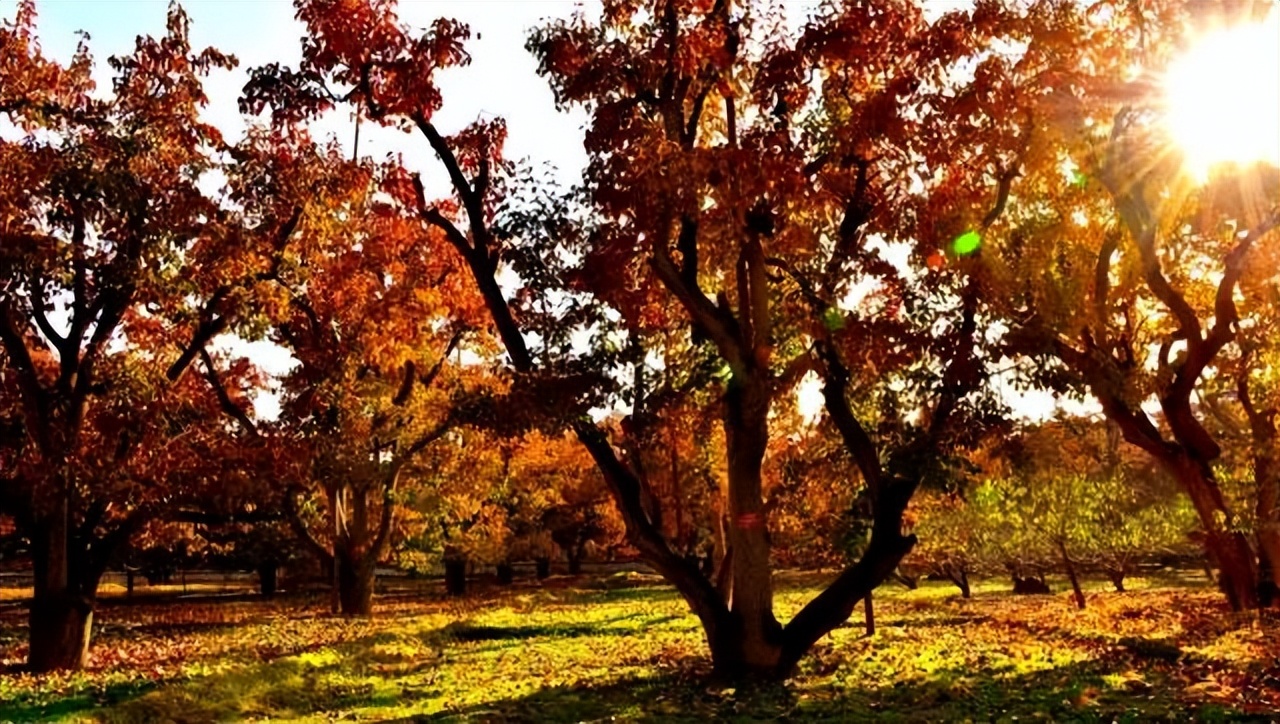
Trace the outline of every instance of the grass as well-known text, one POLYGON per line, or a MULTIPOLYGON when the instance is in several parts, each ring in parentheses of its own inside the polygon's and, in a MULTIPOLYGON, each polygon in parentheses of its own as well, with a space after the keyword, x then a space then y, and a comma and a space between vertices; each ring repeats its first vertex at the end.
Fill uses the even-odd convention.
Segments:
MULTIPOLYGON (((0 674, 0 721, 101 722, 339 721, 384 722, 779 721, 1269 721, 1280 717, 1280 639, 1274 621, 1227 615, 1215 592, 1176 581, 1133 581, 1134 592, 1119 595, 1091 585, 1088 610, 1076 612, 1066 594, 1012 598, 998 581, 980 583, 972 600, 958 599, 951 587, 931 583, 913 592, 890 586, 877 593, 878 633, 866 639, 857 620, 822 641, 789 684, 741 690, 710 682, 702 632, 677 596, 651 578, 632 575, 623 580, 491 591, 461 602, 421 597, 391 597, 371 620, 348 621, 323 614, 320 600, 143 603, 105 608, 90 671, 41 677, 20 673, 0 674)), ((779 580, 778 615, 787 617, 817 590, 821 580, 813 575, 789 575, 779 580)), ((12 665, 23 656, 18 616, 0 619, 0 656, 12 665)))

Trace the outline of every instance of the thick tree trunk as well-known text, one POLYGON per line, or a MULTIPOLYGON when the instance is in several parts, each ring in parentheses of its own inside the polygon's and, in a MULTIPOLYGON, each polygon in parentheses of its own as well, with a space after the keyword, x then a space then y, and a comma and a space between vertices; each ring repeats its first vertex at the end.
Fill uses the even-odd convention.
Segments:
POLYGON ((38 591, 33 599, 30 614, 30 650, 28 660, 29 669, 38 673, 57 670, 82 668, 87 664, 94 605, 91 599, 66 593, 56 594, 38 591))
POLYGON ((729 497, 729 544, 733 550, 730 611, 739 629, 738 645, 742 672, 750 676, 772 676, 777 669, 782 651, 782 629, 773 612, 770 549, 762 492, 762 467, 768 439, 767 419, 769 399, 764 382, 753 375, 744 375, 745 379, 732 379, 726 394, 726 415, 724 420, 728 457, 729 497))
POLYGON ((875 617, 873 603, 873 594, 869 592, 864 599, 864 611, 865 631, 867 638, 875 635, 875 617))
POLYGON ((375 585, 375 569, 373 563, 362 559, 358 556, 345 553, 336 557, 338 573, 340 612, 345 616, 369 616, 372 612, 372 604, 375 585))
POLYGON ((53 512, 37 521, 31 533, 33 572, 33 597, 29 614, 29 643, 28 666, 34 673, 83 668, 87 663, 97 582, 97 577, 86 572, 88 561, 78 561, 73 566, 69 524, 69 502, 64 498, 56 504, 53 512))
POLYGON ((512 564, 508 562, 504 562, 496 565, 496 572, 497 582, 501 585, 509 585, 513 582, 514 576, 514 570, 512 564))
POLYGON ((1185 455, 1169 463, 1196 509, 1205 533, 1204 541, 1207 551, 1216 561, 1220 569, 1219 584, 1233 610, 1239 611, 1258 608, 1260 601, 1258 593, 1258 568, 1252 548, 1244 533, 1224 528, 1223 520, 1231 521, 1232 517, 1219 488, 1204 466, 1185 455))
POLYGON ((1257 499, 1255 512, 1259 558, 1259 575, 1258 592, 1260 605, 1269 606, 1280 603, 1280 462, 1277 458, 1275 433, 1271 419, 1254 422, 1254 469, 1257 499))
POLYGON ((549 557, 540 557, 535 560, 535 566, 536 576, 538 580, 544 580, 550 577, 550 568, 551 562, 549 557))
POLYGON ((1086 599, 1081 587, 1075 565, 1068 552, 1064 542, 1058 540, 1057 544, 1065 569, 1072 587, 1073 595, 1077 608, 1084 610, 1086 607, 1086 599))
POLYGON ((465 595, 467 579, 467 560, 460 558, 447 558, 444 560, 445 584, 447 595, 458 597, 465 595))

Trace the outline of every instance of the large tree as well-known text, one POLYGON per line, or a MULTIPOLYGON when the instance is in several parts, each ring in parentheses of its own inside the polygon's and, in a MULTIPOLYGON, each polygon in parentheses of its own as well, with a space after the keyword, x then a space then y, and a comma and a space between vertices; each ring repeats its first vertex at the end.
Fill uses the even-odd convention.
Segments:
POLYGON ((234 61, 218 52, 191 48, 186 15, 173 7, 163 38, 140 37, 132 54, 109 59, 114 75, 111 93, 93 95, 92 58, 83 43, 67 66, 43 56, 36 37, 34 4, 21 2, 15 20, 0 26, 0 115, 11 128, 0 145, 0 388, 17 398, 4 406, 17 412, 0 498, 31 541, 35 580, 30 622, 30 665, 37 670, 79 667, 86 657, 97 582, 113 550, 175 496, 163 488, 200 477, 182 468, 191 427, 222 432, 217 400, 205 381, 183 373, 195 363, 220 376, 204 345, 233 324, 272 255, 293 230, 290 216, 250 228, 200 190, 202 176, 217 167, 216 153, 226 147, 217 131, 200 120, 203 76, 234 61))
POLYGON ((581 17, 539 29, 529 43, 562 103, 584 105, 594 114, 587 136, 589 233, 576 233, 545 192, 514 199, 501 149, 505 125, 484 121, 449 137, 432 120, 443 99, 433 81, 436 70, 465 61, 465 28, 444 20, 419 35, 398 24, 392 2, 351 3, 299 0, 298 13, 310 31, 299 69, 259 68, 245 92, 251 110, 271 104, 279 121, 316 114, 352 99, 369 119, 417 130, 438 158, 452 185, 453 199, 435 203, 423 191, 400 197, 428 233, 443 232, 472 273, 518 377, 542 379, 575 371, 573 354, 561 355, 549 336, 593 322, 589 310, 613 309, 624 338, 636 340, 649 324, 678 328, 720 360, 728 483, 730 567, 727 596, 670 546, 654 513, 652 490, 587 413, 591 397, 558 396, 573 429, 603 472, 636 550, 679 590, 703 624, 717 669, 727 674, 785 677, 814 642, 849 617, 854 605, 889 575, 914 541, 902 531, 902 511, 921 482, 945 472, 950 450, 969 444, 995 410, 978 395, 986 359, 978 353, 987 272, 981 259, 961 259, 982 231, 997 223, 1021 164, 1033 160, 1029 135, 1054 86, 1006 57, 995 37, 1034 47, 1055 13, 1053 2, 1022 12, 991 2, 931 19, 914 3, 886 2, 824 8, 796 35, 767 7, 726 2, 608 2, 599 23, 581 17), (869 494, 875 530, 864 555, 784 628, 774 616, 762 464, 769 442, 769 408, 810 369, 822 375, 827 408, 869 494), (594 302, 554 318, 559 330, 542 328, 549 290, 565 301, 586 292, 594 302), (509 300, 497 278, 504 260, 515 267, 527 287, 509 300), (898 266, 885 258, 896 243, 910 252, 898 266), (602 275, 583 284, 575 262, 602 275))

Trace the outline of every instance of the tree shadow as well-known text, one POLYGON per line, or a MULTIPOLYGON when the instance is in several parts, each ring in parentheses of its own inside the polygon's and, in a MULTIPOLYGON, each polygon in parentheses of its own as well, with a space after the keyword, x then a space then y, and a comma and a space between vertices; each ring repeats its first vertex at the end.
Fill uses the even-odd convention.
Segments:
POLYGON ((542 638, 567 638, 589 636, 613 636, 630 635, 637 632, 637 628, 615 625, 627 621, 634 621, 645 626, 654 626, 683 618, 672 615, 654 617, 650 615, 638 612, 589 623, 556 623, 522 626, 494 626, 476 625, 466 621, 453 622, 438 630, 439 635, 459 642, 514 641, 542 638))
POLYGON ((155 682, 124 682, 57 698, 51 702, 43 698, 25 697, 12 700, 0 699, 0 722, 43 722, 62 719, 144 695, 158 686, 155 682))
POLYGON ((794 683, 735 688, 711 687, 703 677, 682 673, 624 679, 607 685, 546 688, 526 696, 492 701, 435 715, 384 720, 383 724, 538 723, 612 721, 649 723, 758 722, 932 722, 957 721, 1152 722, 1220 721, 1225 722, 1269 722, 1274 716, 1225 709, 1209 705, 1189 710, 1158 682, 1141 681, 1139 685, 1114 685, 1123 665, 1098 660, 1035 672, 1014 675, 956 670, 940 671, 929 677, 877 687, 851 682, 798 680, 794 683))

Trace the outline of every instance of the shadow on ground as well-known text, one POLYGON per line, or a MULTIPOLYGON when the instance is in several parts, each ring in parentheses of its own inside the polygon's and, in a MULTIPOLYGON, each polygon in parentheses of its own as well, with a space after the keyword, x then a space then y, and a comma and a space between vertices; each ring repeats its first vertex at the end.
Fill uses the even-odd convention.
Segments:
POLYGON ((711 685, 703 676, 675 674, 627 679, 601 686, 547 688, 520 698, 501 700, 429 716, 384 720, 383 724, 557 723, 618 721, 647 723, 764 722, 861 722, 1042 721, 1065 722, 1271 722, 1274 716, 1225 711, 1212 705, 1191 710, 1161 693, 1158 684, 1108 689, 1105 679, 1119 672, 1121 666, 1092 662, 1023 675, 1000 677, 956 671, 939 672, 935 677, 880 689, 858 687, 857 682, 809 688, 803 679, 792 684, 767 684, 750 690, 711 685))

